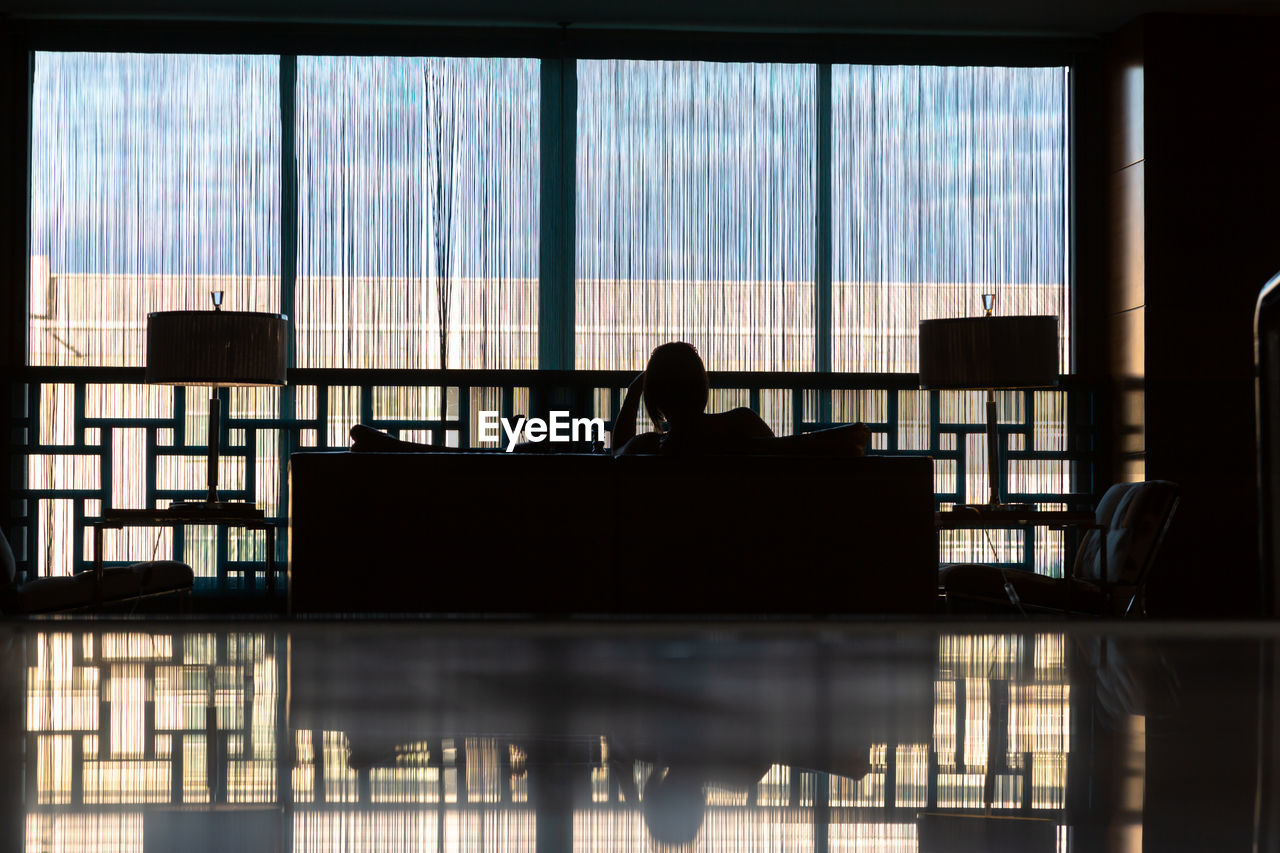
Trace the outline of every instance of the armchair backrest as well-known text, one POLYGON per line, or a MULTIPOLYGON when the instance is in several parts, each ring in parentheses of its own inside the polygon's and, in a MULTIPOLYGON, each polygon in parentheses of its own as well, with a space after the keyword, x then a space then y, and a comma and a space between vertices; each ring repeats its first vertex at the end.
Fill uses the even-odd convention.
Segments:
POLYGON ((1154 480, 1145 482, 1116 484, 1107 490, 1097 508, 1095 518, 1101 529, 1088 531, 1078 552, 1074 573, 1076 578, 1126 586, 1137 586, 1145 582, 1145 575, 1162 540, 1178 501, 1178 486, 1170 481, 1154 480), (1102 555, 1105 549, 1105 577, 1102 576, 1102 555))
POLYGON ((0 529, 0 588, 12 587, 17 581, 16 561, 10 545, 2 529, 0 529))

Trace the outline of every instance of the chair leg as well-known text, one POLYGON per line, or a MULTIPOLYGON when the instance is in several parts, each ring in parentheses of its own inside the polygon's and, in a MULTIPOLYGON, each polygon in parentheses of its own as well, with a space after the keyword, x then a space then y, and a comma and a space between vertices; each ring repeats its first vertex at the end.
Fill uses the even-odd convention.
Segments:
POLYGON ((1145 594, 1145 588, 1141 586, 1135 590, 1123 614, 1123 618, 1129 618, 1135 615, 1140 618, 1147 618, 1147 612, 1145 594))

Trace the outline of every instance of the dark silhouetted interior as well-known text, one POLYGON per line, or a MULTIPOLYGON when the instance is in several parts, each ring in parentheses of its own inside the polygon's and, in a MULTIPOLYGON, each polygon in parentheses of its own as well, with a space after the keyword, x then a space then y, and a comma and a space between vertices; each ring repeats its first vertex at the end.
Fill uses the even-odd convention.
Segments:
MULTIPOLYGON (((1 530, 23 515, 28 206, 31 55, 37 50, 414 53, 661 57, 1031 65, 1048 57, 1071 66, 1071 251, 1074 372, 1103 389, 1092 415, 1101 443, 1094 494, 1113 484, 1176 483, 1178 507, 1142 591, 1147 620, 957 617, 940 607, 932 470, 924 458, 696 457, 407 452, 385 443, 369 452, 297 453, 290 463, 289 617, 237 602, 209 603, 184 620, 161 598, 77 617, 4 618, 0 631, 0 850, 61 850, 54 837, 127 838, 117 849, 255 850, 395 849, 377 831, 439 851, 460 838, 485 850, 648 849, 678 848, 686 838, 729 838, 718 848, 855 850, 857 826, 874 824, 886 849, 1151 850, 1280 850, 1276 518, 1276 446, 1259 447, 1253 320, 1259 292, 1280 270, 1280 2, 1217 5, 1206 0, 855 4, 710 1, 637 4, 318 0, 304 8, 288 1, 4 0, 0 5, 0 333, 1 530), (219 606, 234 618, 203 622, 219 606)), ((1280 361, 1263 370, 1262 401, 1275 405, 1280 361)), ((1273 304, 1263 314, 1263 352, 1275 357, 1273 304)), ((185 591, 189 569, 161 591, 185 591)), ((1280 432, 1265 410, 1263 441, 1280 432)))

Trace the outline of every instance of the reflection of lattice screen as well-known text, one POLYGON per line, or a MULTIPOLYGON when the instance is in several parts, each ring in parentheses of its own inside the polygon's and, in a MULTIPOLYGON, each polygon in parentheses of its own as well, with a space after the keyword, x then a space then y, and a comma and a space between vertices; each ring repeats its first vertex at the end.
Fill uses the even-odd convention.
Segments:
MULTIPOLYGON (((32 747, 37 805, 109 805, 229 802, 266 804, 276 802, 276 735, 278 694, 273 640, 263 635, 234 635, 221 644, 211 635, 77 631, 34 634, 34 663, 28 669, 27 728, 32 747)), ((32 825, 64 826, 54 821, 32 825)))

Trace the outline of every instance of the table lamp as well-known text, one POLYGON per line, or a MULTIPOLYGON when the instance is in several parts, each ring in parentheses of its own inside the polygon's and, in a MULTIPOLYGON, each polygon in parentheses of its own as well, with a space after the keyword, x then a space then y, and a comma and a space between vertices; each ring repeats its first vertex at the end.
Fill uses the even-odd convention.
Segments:
POLYGON ((169 311, 148 313, 145 381, 155 384, 211 386, 208 430, 207 497, 205 501, 174 501, 173 509, 225 509, 245 506, 245 502, 218 502, 218 483, 220 403, 216 388, 244 386, 281 386, 286 384, 286 317, 280 314, 221 310, 223 290, 211 293, 214 306, 212 311, 169 311))
POLYGON ((998 467, 1001 463, 997 426, 996 389, 1027 389, 1053 387, 1058 381, 1058 349, 1057 316, 992 316, 994 294, 983 294, 985 315, 979 317, 925 320, 919 327, 919 382, 922 389, 969 390, 986 390, 986 431, 989 477, 989 503, 983 509, 1008 507, 1000 502, 998 467))

